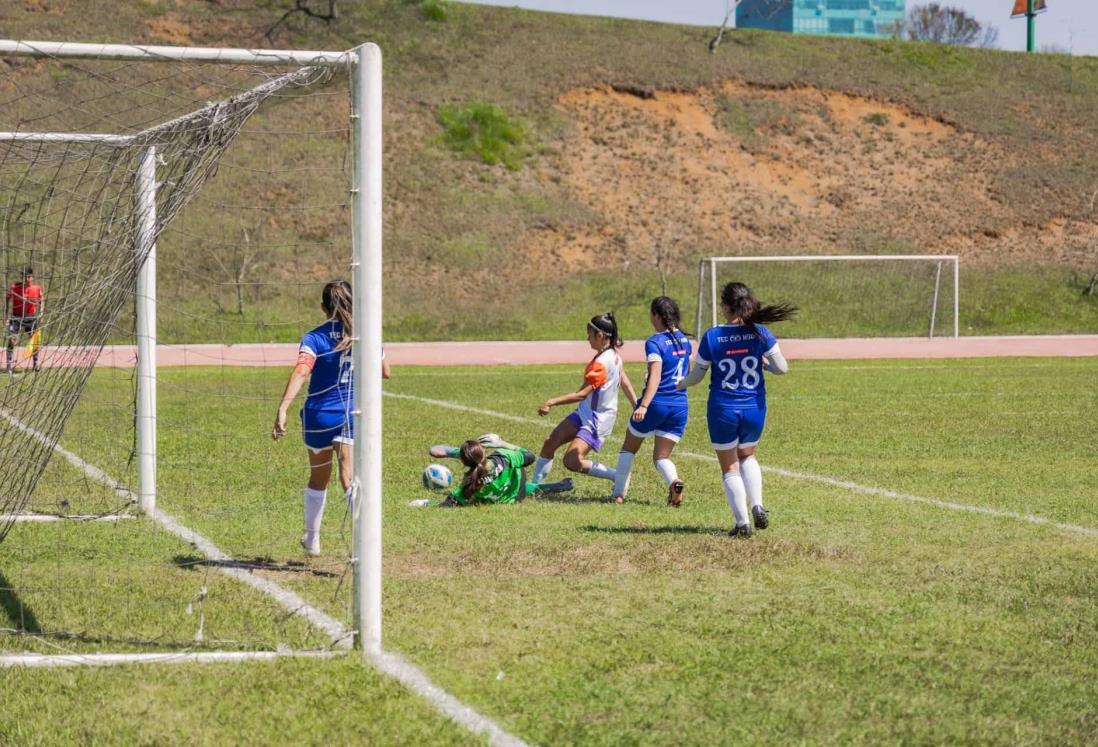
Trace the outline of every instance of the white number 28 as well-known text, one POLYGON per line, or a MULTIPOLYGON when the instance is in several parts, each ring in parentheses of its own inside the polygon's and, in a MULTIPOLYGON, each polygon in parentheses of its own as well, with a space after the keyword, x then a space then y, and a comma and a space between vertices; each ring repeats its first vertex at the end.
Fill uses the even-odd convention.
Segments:
POLYGON ((739 367, 742 371, 742 378, 736 379, 737 363, 735 359, 725 358, 718 361, 718 367, 724 374, 721 384, 721 389, 737 390, 742 386, 747 389, 754 389, 759 385, 761 378, 759 371, 759 359, 753 356, 747 356, 742 359, 739 367))

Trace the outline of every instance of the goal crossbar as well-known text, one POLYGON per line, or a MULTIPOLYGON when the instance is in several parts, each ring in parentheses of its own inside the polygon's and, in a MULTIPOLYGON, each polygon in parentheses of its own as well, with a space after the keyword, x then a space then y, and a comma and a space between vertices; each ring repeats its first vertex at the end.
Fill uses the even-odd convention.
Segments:
POLYGON ((358 61, 358 53, 354 51, 315 51, 163 46, 76 43, 39 41, 0 40, 0 56, 48 57, 111 60, 165 61, 286 66, 354 66, 358 61))
POLYGON ((953 337, 959 337, 959 255, 936 255, 918 254, 896 255, 774 255, 752 256, 715 256, 699 260, 699 283, 696 320, 696 328, 700 334, 702 326, 703 304, 706 266, 709 266, 709 291, 712 316, 712 327, 718 324, 718 287, 716 277, 716 265, 721 263, 799 262, 878 261, 937 262, 928 333, 928 337, 933 338, 936 321, 941 279, 941 264, 952 263, 953 295, 953 337))

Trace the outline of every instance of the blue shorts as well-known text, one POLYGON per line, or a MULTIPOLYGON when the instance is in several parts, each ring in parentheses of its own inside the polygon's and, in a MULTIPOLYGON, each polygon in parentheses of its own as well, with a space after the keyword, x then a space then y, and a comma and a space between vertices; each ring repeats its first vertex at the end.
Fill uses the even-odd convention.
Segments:
POLYGON ((677 443, 684 434, 688 418, 688 405, 684 398, 682 402, 664 403, 655 401, 649 406, 643 419, 638 422, 630 418, 627 426, 630 433, 640 438, 646 438, 653 435, 669 439, 677 443))
POLYGON ((301 413, 303 436, 306 447, 316 453, 331 447, 337 443, 353 443, 353 418, 346 412, 342 410, 315 410, 308 408, 302 408, 301 413))
POLYGON ((721 451, 738 447, 747 447, 756 445, 760 438, 764 428, 766 415, 766 409, 733 409, 710 405, 707 412, 709 436, 714 449, 721 451))

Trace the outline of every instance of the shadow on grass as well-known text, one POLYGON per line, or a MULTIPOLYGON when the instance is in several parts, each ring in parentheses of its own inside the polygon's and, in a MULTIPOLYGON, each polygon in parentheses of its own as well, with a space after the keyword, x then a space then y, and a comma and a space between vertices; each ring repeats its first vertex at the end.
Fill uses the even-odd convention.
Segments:
MULTIPOLYGON (((138 648, 151 648, 157 651, 170 650, 194 651, 207 647, 213 649, 224 650, 227 645, 237 646, 238 644, 215 641, 211 641, 204 644, 193 641, 166 641, 158 639, 144 639, 96 635, 63 631, 33 631, 28 630, 15 632, 11 635, 46 640, 59 640, 89 644, 117 646, 122 645, 138 648)), ((241 646, 238 650, 250 650, 241 646)))
POLYGON ((269 558, 257 557, 251 560, 217 560, 191 555, 178 555, 173 558, 173 562, 179 567, 192 570, 198 567, 230 568, 251 571, 261 571, 310 574, 315 576, 327 578, 341 578, 344 574, 343 570, 335 571, 314 567, 302 561, 279 562, 269 558))
POLYGON ((0 608, 7 616, 13 628, 22 633, 33 634, 38 634, 42 632, 41 627, 33 611, 26 606, 19 597, 15 589, 4 575, 0 572, 0 608))
POLYGON ((610 504, 612 500, 607 496, 578 496, 565 493, 539 493, 527 499, 539 502, 574 504, 610 504))
POLYGON ((686 534, 722 536, 728 534, 728 529, 716 527, 690 526, 655 526, 651 527, 641 526, 608 526, 586 525, 581 527, 581 531, 614 534, 686 534))

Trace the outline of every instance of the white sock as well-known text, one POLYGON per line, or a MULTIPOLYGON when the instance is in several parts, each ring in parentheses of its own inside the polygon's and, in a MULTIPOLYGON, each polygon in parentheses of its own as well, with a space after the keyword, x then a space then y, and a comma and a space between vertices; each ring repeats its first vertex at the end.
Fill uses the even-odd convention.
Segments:
POLYGON ((326 498, 326 490, 316 490, 306 487, 304 497, 305 529, 308 540, 319 535, 326 498))
POLYGON ((616 470, 610 468, 603 465, 596 461, 593 461, 586 474, 590 476, 613 481, 616 479, 616 470))
POLYGON ((354 504, 354 487, 352 486, 345 491, 345 495, 349 512, 353 514, 354 504))
POLYGON ((740 472, 746 488, 746 492, 752 507, 757 506, 762 506, 762 475, 760 466, 754 455, 748 457, 740 460, 740 472))
POLYGON ((677 468, 671 460, 666 458, 655 460, 655 467, 668 485, 677 480, 678 480, 677 468))
POLYGON ((540 484, 544 483, 552 468, 553 462, 551 458, 547 459, 539 456, 536 461, 533 476, 533 482, 540 484))
POLYGON ((613 496, 625 496, 627 491, 635 454, 623 450, 619 455, 616 465, 613 492, 613 496))
POLYGON ((723 485, 728 503, 733 512, 736 526, 748 524, 748 516, 746 500, 746 489, 742 478, 737 471, 730 471, 723 474, 723 485))

